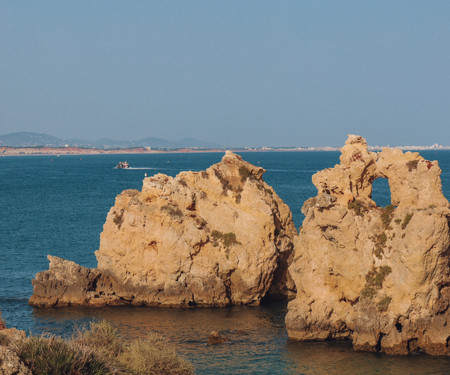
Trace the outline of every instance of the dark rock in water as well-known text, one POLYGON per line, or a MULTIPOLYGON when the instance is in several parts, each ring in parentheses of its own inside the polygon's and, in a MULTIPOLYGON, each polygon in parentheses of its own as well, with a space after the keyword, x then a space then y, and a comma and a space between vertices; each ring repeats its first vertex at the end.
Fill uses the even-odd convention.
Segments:
POLYGON ((211 332, 208 338, 208 342, 207 345, 219 345, 224 343, 230 341, 230 339, 222 335, 215 331, 211 331, 211 332))

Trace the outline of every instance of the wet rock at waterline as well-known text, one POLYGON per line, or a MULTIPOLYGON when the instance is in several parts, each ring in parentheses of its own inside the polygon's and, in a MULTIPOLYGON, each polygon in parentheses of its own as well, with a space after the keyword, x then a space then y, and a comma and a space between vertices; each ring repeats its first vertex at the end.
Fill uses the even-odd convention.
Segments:
POLYGON ((449 203, 441 192, 440 169, 437 162, 425 160, 418 154, 388 148, 379 153, 368 152, 366 141, 359 136, 349 136, 340 158, 340 165, 319 172, 312 177, 319 195, 306 201, 302 209, 306 219, 295 242, 295 257, 289 269, 297 288, 297 297, 289 303, 286 324, 290 338, 300 340, 317 340, 350 338, 356 350, 379 351, 391 354, 404 354, 421 351, 434 355, 450 355, 450 312, 449 308, 450 290, 450 270, 449 203), (388 178, 393 205, 383 208, 377 207, 371 196, 373 181, 380 177, 388 178))
POLYGON ((50 256, 50 270, 38 273, 33 281, 34 291, 29 303, 36 306, 63 306, 74 305, 97 306, 126 304, 164 306, 224 306, 240 304, 258 305, 263 297, 288 298, 295 292, 292 280, 287 271, 293 248, 293 241, 296 231, 289 208, 262 179, 264 169, 251 165, 232 152, 226 152, 222 161, 201 172, 181 172, 175 178, 160 174, 144 179, 142 191, 127 190, 118 195, 108 215, 101 236, 100 247, 96 254, 99 263, 97 269, 88 269, 66 260, 50 256))
POLYGON ((227 337, 223 335, 222 335, 216 331, 211 331, 208 337, 207 345, 211 346, 216 345, 220 345, 226 342, 230 341, 231 340, 227 337))

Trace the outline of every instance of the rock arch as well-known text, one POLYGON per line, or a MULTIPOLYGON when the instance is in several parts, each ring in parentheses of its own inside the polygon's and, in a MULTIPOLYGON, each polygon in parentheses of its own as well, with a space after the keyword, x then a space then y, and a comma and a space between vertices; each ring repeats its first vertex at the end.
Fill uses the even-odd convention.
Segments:
POLYGON ((391 196, 391 191, 389 183, 389 180, 383 177, 379 177, 372 182, 372 193, 370 198, 373 200, 378 207, 384 207, 390 205, 392 201, 391 196))
POLYGON ((286 324, 290 338, 301 340, 323 340, 333 338, 351 338, 355 349, 386 352, 393 354, 406 354, 419 348, 429 354, 450 355, 447 339, 450 335, 450 266, 449 203, 442 193, 438 162, 426 160, 416 153, 387 148, 378 153, 368 151, 366 141, 361 136, 349 135, 340 158, 340 164, 316 173, 312 179, 319 195, 306 201, 302 210, 305 216, 302 228, 294 243, 295 253, 294 260, 289 269, 297 288, 297 297, 289 303, 286 324), (391 206, 379 208, 371 198, 373 181, 381 177, 388 179, 391 191, 391 206))

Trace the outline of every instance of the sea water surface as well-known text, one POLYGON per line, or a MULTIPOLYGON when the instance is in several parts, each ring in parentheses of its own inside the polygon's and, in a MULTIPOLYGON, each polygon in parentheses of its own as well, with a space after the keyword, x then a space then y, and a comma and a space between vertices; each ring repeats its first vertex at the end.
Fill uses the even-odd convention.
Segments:
MULTIPOLYGON (((141 189, 144 174, 164 173, 173 176, 183 170, 202 170, 219 161, 224 153, 70 156, 25 156, 0 158, 0 309, 8 325, 36 334, 47 332, 68 336, 76 326, 86 324, 93 319, 107 319, 126 337, 138 337, 155 330, 167 337, 182 355, 193 363, 198 374, 433 374, 450 374, 450 359, 419 355, 396 357, 379 354, 354 352, 349 342, 300 343, 289 341, 284 324, 287 304, 281 303, 252 307, 235 307, 219 309, 194 309, 186 310, 153 308, 121 307, 96 309, 82 308, 34 309, 27 304, 32 292, 31 280, 37 272, 48 269, 47 253, 74 261, 86 267, 96 267, 94 252, 99 246, 99 237, 108 211, 114 204, 115 196, 125 189, 141 189), (220 331, 232 339, 222 346, 206 346, 207 337, 211 330, 220 331), (127 160, 134 169, 115 171, 114 166, 121 160, 127 160)), ((290 207, 297 227, 302 224, 301 207, 304 201, 318 193, 311 181, 311 176, 319 170, 333 166, 339 162, 339 152, 263 152, 259 153, 241 153, 244 159, 267 170, 264 179, 290 207)), ((427 159, 438 160, 441 168, 444 195, 450 198, 450 151, 428 151, 420 153, 427 159)), ((386 180, 378 179, 374 184, 374 199, 380 207, 390 204, 390 191, 386 180)))

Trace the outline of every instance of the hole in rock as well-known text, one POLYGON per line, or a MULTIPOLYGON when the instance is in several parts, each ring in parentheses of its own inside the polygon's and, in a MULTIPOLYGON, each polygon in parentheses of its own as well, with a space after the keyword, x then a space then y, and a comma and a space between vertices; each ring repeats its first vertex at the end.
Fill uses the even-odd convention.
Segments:
POLYGON ((381 347, 382 338, 386 335, 384 333, 380 333, 378 339, 377 343, 375 348, 376 352, 380 352, 381 350, 382 345, 381 347))
POLYGON ((385 178, 378 178, 373 182, 372 187, 372 194, 371 199, 375 202, 378 207, 385 207, 391 204, 391 194, 388 180, 385 178))
POLYGON ((402 331, 402 324, 398 322, 395 324, 395 326, 396 328, 399 333, 403 332, 402 331))
POLYGON ((407 344, 407 348, 410 353, 418 353, 422 352, 422 350, 418 345, 418 340, 417 338, 413 338, 409 340, 408 340, 407 344))

